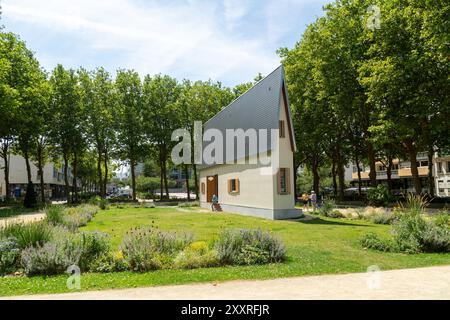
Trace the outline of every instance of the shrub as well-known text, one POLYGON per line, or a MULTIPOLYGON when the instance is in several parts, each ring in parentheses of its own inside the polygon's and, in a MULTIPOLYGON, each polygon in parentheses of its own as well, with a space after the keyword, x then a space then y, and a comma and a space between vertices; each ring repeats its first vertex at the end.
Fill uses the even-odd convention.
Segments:
POLYGON ((404 213, 395 220, 393 226, 393 240, 388 242, 379 240, 375 235, 366 235, 361 242, 364 247, 371 248, 383 251, 396 251, 409 253, 430 252, 450 252, 450 229, 446 226, 438 225, 434 220, 427 221, 416 212, 413 211, 404 213))
POLYGON ((387 206, 390 201, 391 201, 392 197, 389 190, 387 186, 381 184, 376 187, 377 188, 372 188, 368 190, 367 195, 367 199, 369 203, 375 206, 387 206))
POLYGON ((417 214, 420 214, 425 212, 425 210, 429 203, 425 195, 417 195, 410 193, 409 192, 406 196, 405 203, 400 203, 399 205, 402 210, 402 211, 409 212, 417 214))
POLYGON ((86 271, 90 269, 91 265, 100 257, 108 254, 110 250, 110 238, 107 234, 99 232, 83 232, 78 234, 68 241, 66 243, 65 248, 66 252, 78 252, 78 259, 77 264, 82 271, 86 271))
POLYGON ((14 272, 18 260, 20 256, 20 249, 18 244, 15 238, 10 237, 5 239, 0 239, 0 275, 2 275, 14 272))
POLYGON ((61 206, 55 205, 51 205, 53 206, 49 206, 45 207, 44 211, 46 215, 45 219, 47 223, 54 225, 58 225, 63 223, 64 217, 64 208, 61 206))
POLYGON ((392 224, 394 220, 395 217, 393 213, 388 212, 384 212, 384 213, 377 214, 372 216, 370 221, 376 224, 392 224))
POLYGON ((161 269, 170 265, 173 255, 182 250, 192 242, 192 236, 185 234, 179 237, 176 233, 172 233, 160 231, 154 228, 135 228, 126 233, 121 245, 121 250, 123 251, 125 258, 129 264, 131 269, 135 271, 144 271, 161 269))
POLYGON ((27 186, 27 189, 24 200, 24 207, 27 208, 33 208, 37 207, 37 200, 36 193, 34 189, 34 186, 32 182, 29 182, 27 186))
POLYGON ((90 271, 103 273, 118 272, 129 270, 129 266, 123 255, 121 251, 116 252, 118 253, 113 254, 109 253, 101 256, 92 263, 91 266, 90 271))
POLYGON ((98 206, 99 206, 101 210, 105 210, 108 209, 109 205, 109 204, 108 200, 101 198, 98 204, 98 206))
POLYGON ((215 248, 217 251, 219 259, 223 264, 247 264, 259 264, 275 262, 280 262, 284 260, 286 255, 284 244, 276 238, 272 237, 269 233, 258 230, 240 229, 238 230, 227 230, 221 233, 215 243, 215 248))
POLYGON ((63 223, 68 229, 72 231, 76 231, 79 227, 87 225, 88 222, 90 222, 98 210, 98 206, 88 205, 79 205, 81 206, 71 208, 67 208, 64 213, 64 218, 63 223))
POLYGON ((439 227, 449 226, 450 221, 449 217, 449 213, 445 211, 442 212, 436 216, 435 221, 436 225, 441 226, 439 227))
POLYGON ((206 242, 194 242, 188 246, 175 257, 174 262, 175 267, 180 268, 189 269, 205 267, 211 267, 219 265, 220 262, 218 256, 217 251, 211 250, 208 246, 206 242))
POLYGON ((19 246, 21 249, 31 246, 41 246, 45 243, 49 241, 51 237, 51 227, 43 222, 37 222, 35 223, 24 224, 22 223, 18 223, 6 225, 3 229, 0 230, 0 236, 5 238, 9 237, 13 237, 16 239, 19 246))
POLYGON ((376 234, 372 233, 368 233, 363 236, 360 241, 362 247, 370 249, 373 249, 386 252, 391 251, 392 247, 393 247, 392 243, 380 239, 376 234))
POLYGON ((323 204, 317 211, 318 214, 320 215, 327 216, 336 208, 336 204, 334 200, 330 199, 326 199, 323 204))
POLYGON ((326 216, 332 218, 343 218, 344 216, 340 211, 336 210, 331 210, 333 211, 328 212, 326 216))
POLYGON ((52 275, 62 273, 66 271, 68 267, 75 264, 76 265, 78 261, 78 252, 72 252, 69 255, 65 248, 64 244, 60 242, 49 242, 41 246, 27 248, 22 251, 21 262, 27 275, 52 275))

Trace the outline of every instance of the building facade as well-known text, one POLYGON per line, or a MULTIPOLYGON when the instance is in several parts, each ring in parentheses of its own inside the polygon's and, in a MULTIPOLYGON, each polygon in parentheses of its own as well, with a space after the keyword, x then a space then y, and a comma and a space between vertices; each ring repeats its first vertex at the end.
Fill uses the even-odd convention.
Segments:
MULTIPOLYGON (((17 155, 11 155, 9 161, 9 178, 11 197, 14 198, 21 198, 26 192, 28 181, 25 159, 21 156, 17 155)), ((59 167, 53 163, 48 163, 43 168, 45 194, 47 199, 64 199, 64 166, 59 167)), ((32 180, 35 186, 35 190, 40 194, 40 177, 38 173, 38 168, 30 161, 32 180)), ((3 198, 6 196, 6 187, 3 166, 4 168, 4 161, 0 158, 0 197, 3 198)), ((71 167, 69 170, 69 183, 72 187, 73 177, 71 167)))
MULTIPOLYGON (((450 196, 450 156, 439 157, 436 153, 433 158, 432 175, 435 182, 435 195, 439 197, 446 197, 450 196)), ((406 160, 394 159, 391 174, 392 185, 394 193, 414 192, 414 183, 411 171, 411 162, 406 160)), ((429 167, 428 152, 420 152, 417 156, 417 163, 418 171, 421 182, 423 192, 428 192, 429 185, 428 182, 429 167)), ((376 161, 376 178, 379 183, 387 184, 387 172, 385 164, 376 161)), ((350 185, 355 186, 358 184, 358 170, 356 164, 352 164, 346 167, 346 176, 350 177, 351 173, 350 185)), ((368 167, 361 164, 360 167, 361 171, 360 173, 363 186, 369 186, 370 182, 369 174, 370 170, 368 167)))

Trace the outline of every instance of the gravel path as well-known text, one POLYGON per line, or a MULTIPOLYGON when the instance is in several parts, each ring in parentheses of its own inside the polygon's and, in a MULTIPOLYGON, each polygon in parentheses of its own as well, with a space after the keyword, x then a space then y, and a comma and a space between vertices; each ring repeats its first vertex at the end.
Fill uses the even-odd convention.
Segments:
POLYGON ((126 289, 118 290, 93 291, 63 294, 10 297, 5 299, 70 299, 85 300, 108 299, 152 299, 159 300, 182 299, 225 299, 229 300, 250 299, 371 299, 450 299, 450 266, 429 267, 429 268, 394 270, 378 272, 315 276, 297 277, 268 280, 234 281, 219 283, 210 283, 126 289))
POLYGON ((27 214, 5 218, 0 218, 0 227, 2 227, 9 223, 18 223, 16 222, 23 223, 27 223, 39 221, 45 218, 45 214, 43 213, 33 213, 31 214, 27 214))

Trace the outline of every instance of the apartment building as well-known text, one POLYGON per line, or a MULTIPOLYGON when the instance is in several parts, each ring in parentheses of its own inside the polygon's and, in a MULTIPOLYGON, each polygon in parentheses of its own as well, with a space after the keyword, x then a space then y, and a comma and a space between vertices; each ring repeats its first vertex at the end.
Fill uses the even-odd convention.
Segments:
POLYGON ((436 188, 435 192, 437 196, 444 197, 450 197, 450 156, 449 155, 445 156, 435 156, 433 165, 435 174, 434 176, 435 182, 435 188, 436 188))
MULTIPOLYGON (((436 153, 433 159, 433 178, 435 181, 435 195, 439 197, 445 197, 450 196, 450 156, 439 156, 436 153)), ((411 171, 411 162, 406 160, 394 159, 391 175, 394 193, 414 192, 414 183, 411 171)), ((417 164, 423 192, 428 192, 428 175, 429 171, 428 152, 422 152, 417 154, 417 164)), ((376 162, 376 178, 381 183, 387 184, 387 175, 386 166, 381 162, 376 162)), ((358 172, 356 164, 352 164, 346 168, 347 173, 351 175, 350 184, 355 187, 358 182, 358 172)), ((369 186, 370 181, 369 174, 370 168, 361 164, 361 178, 363 186, 369 186)))
MULTIPOLYGON (((9 161, 9 177, 11 197, 22 197, 26 192, 28 180, 25 160, 22 156, 16 155, 11 155, 9 161)), ((45 195, 49 199, 60 199, 64 198, 64 166, 59 167, 53 163, 48 163, 43 167, 45 195)), ((4 160, 0 158, 0 198, 6 197, 6 187, 3 166, 4 168, 4 160)), ((38 173, 38 168, 32 163, 30 163, 32 176, 32 180, 35 185, 36 191, 40 193, 40 177, 38 173)), ((73 177, 70 167, 69 170, 69 182, 71 186, 73 177)))

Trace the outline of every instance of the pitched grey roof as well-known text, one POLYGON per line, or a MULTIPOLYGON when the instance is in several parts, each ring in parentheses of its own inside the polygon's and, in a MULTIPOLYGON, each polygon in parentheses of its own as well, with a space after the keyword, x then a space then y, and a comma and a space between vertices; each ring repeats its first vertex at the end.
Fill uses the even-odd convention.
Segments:
MULTIPOLYGON (((274 149, 276 146, 270 144, 270 129, 278 129, 279 123, 280 106, 282 97, 282 88, 285 88, 284 81, 284 67, 281 65, 232 102, 204 124, 204 131, 213 128, 221 131, 224 139, 224 160, 225 158, 225 145, 226 129, 241 129, 245 130, 250 129, 267 129, 268 133, 268 139, 267 148, 259 150, 259 153, 274 149)), ((246 140, 246 156, 252 156, 255 154, 249 154, 248 149, 248 143, 246 140)), ((210 143, 203 142, 204 147, 210 143)), ((291 131, 293 134, 293 129, 291 125, 291 131)), ((208 167, 205 164, 201 167, 208 167)))

